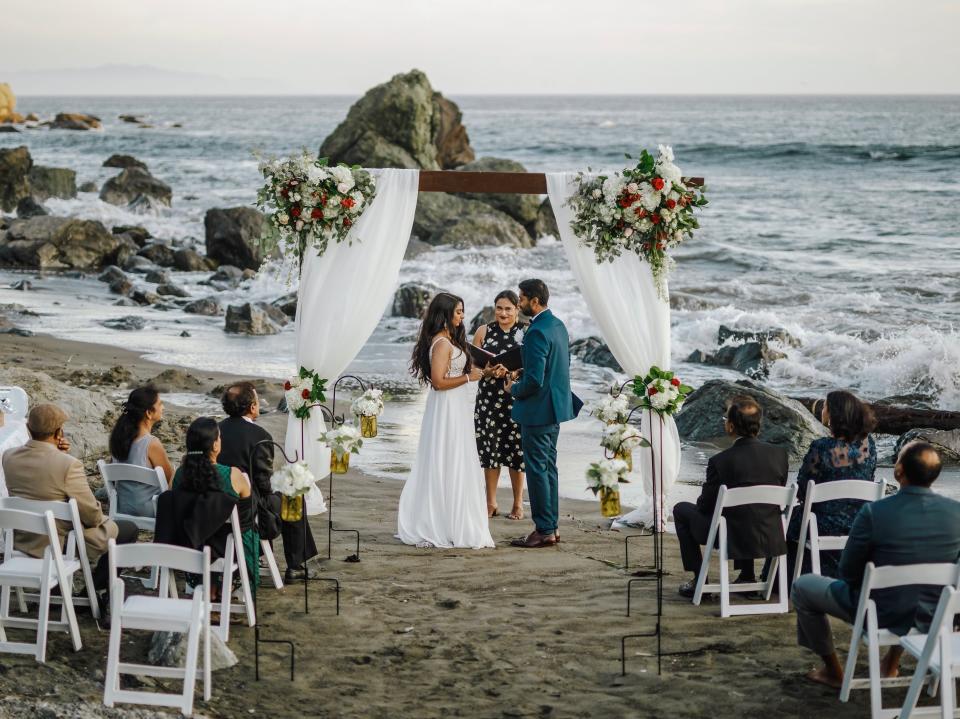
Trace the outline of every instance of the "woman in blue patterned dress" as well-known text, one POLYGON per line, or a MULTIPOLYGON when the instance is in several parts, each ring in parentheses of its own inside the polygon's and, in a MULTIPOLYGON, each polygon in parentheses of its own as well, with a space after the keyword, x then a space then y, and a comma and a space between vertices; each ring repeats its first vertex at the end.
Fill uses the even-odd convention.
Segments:
MULTIPOLYGON (((832 436, 819 438, 812 442, 798 472, 798 506, 794 511, 787 531, 789 576, 792 577, 793 565, 799 539, 799 528, 808 481, 812 480, 819 484, 832 481, 849 479, 873 481, 877 460, 876 444, 870 433, 876 425, 872 410, 851 393, 846 391, 835 391, 828 394, 821 413, 821 422, 830 429, 832 436)), ((856 514, 864 503, 860 500, 839 499, 815 504, 812 510, 816 512, 819 534, 823 536, 848 534, 856 514)), ((824 576, 836 576, 840 552, 821 552, 821 571, 824 576)), ((809 568, 808 561, 809 553, 804 554, 804 571, 809 568)))

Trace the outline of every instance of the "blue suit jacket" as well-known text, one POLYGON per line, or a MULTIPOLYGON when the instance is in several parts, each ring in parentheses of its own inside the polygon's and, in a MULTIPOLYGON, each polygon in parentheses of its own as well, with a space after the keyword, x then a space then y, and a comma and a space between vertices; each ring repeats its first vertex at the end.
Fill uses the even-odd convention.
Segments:
POLYGON ((563 323, 548 310, 544 310, 534 318, 524 335, 522 345, 523 375, 512 387, 511 392, 513 398, 512 417, 518 424, 534 426, 555 424, 573 419, 577 414, 582 403, 571 393, 569 371, 570 358, 568 333, 563 323))
MULTIPOLYGON (((921 563, 955 563, 960 555, 960 503, 922 487, 906 486, 894 495, 863 506, 854 520, 839 564, 840 580, 832 583, 830 589, 836 599, 853 615, 856 611, 866 563, 872 561, 876 566, 921 563)), ((913 625, 923 630, 930 624, 942 587, 911 586, 877 590, 873 594, 877 604, 879 625, 899 635, 906 634, 913 625)))

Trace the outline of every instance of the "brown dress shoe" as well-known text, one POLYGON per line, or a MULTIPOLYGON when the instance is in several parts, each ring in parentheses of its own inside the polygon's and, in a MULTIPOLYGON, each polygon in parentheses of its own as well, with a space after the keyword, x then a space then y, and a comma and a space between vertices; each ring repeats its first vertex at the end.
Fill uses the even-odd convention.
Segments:
POLYGON ((542 535, 535 530, 525 537, 516 538, 510 542, 511 546, 526 548, 539 548, 552 546, 556 546, 556 540, 553 535, 542 535))

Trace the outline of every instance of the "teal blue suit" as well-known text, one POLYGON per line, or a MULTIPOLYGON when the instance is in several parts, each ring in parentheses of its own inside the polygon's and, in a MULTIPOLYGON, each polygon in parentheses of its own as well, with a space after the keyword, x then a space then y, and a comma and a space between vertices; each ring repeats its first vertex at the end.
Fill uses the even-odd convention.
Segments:
POLYGON ((550 535, 556 531, 559 517, 557 454, 556 448, 559 432, 559 423, 573 419, 583 404, 571 393, 569 374, 569 338, 565 325, 548 310, 543 310, 532 321, 524 336, 521 349, 523 364, 523 376, 510 388, 513 398, 512 419, 520 425, 528 491, 534 523, 539 534, 550 535))

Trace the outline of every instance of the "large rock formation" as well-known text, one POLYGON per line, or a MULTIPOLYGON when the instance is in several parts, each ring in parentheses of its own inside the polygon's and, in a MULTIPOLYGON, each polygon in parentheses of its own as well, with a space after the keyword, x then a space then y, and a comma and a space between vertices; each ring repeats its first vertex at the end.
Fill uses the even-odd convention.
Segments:
POLYGON ((149 171, 147 165, 133 156, 124 154, 113 154, 101 165, 105 167, 125 169, 132 167, 137 167, 145 171, 149 171))
POLYGON ((16 98, 9 84, 5 83, 0 83, 0 123, 5 122, 14 122, 16 103, 16 98))
POLYGON ((698 350, 693 352, 686 361, 710 365, 730 367, 752 378, 766 378, 769 374, 769 369, 774 361, 787 357, 784 353, 770 346, 771 342, 783 347, 797 347, 800 343, 783 329, 776 329, 757 331, 736 330, 721 324, 718 333, 718 342, 719 348, 714 354, 698 350))
POLYGON ((98 117, 81 113, 58 113, 55 118, 50 124, 51 129, 83 130, 100 129, 102 126, 98 117))
MULTIPOLYGON (((512 193, 472 193, 460 195, 466 198, 481 201, 505 213, 521 224, 532 237, 536 238, 536 225, 541 202, 537 195, 532 195, 512 193)), ((475 172, 512 172, 523 173, 527 170, 521 163, 506 159, 491 157, 484 157, 461 166, 457 170, 475 172)))
POLYGON ((432 298, 438 291, 438 287, 421 285, 414 283, 405 283, 399 287, 395 294, 392 305, 391 314, 396 316, 420 319, 432 298))
POLYGON ((898 438, 894 452, 895 457, 899 454, 900 450, 907 444, 914 441, 923 441, 934 445, 945 464, 960 464, 960 429, 948 430, 941 430, 926 428, 919 428, 910 430, 898 438))
POLYGON ((521 224, 505 213, 481 201, 440 193, 423 193, 418 199, 412 231, 417 238, 432 245, 452 244, 462 247, 502 244, 517 247, 530 247, 534 242, 521 224))
POLYGON ((77 196, 76 171, 66 168, 45 167, 34 165, 29 172, 29 180, 31 193, 39 202, 51 198, 70 199, 77 196))
POLYGON ((12 222, 6 234, 0 241, 0 266, 26 267, 44 269, 90 269, 113 263, 121 241, 109 232, 100 222, 61 217, 39 216, 12 222))
POLYGON ((230 333, 253 335, 270 335, 277 334, 288 322, 286 315, 278 309, 264 302, 240 304, 227 306, 225 322, 225 332, 230 333))
POLYGON ((710 380, 694 391, 688 398, 682 409, 676 416, 676 422, 681 438, 690 441, 726 441, 722 417, 726 408, 726 402, 734 396, 741 395, 752 397, 761 405, 764 414, 759 439, 788 449, 793 460, 801 460, 813 440, 828 435, 827 429, 800 403, 747 380, 740 380, 734 383, 722 380, 710 380))
POLYGON ((33 162, 27 147, 21 146, 16 148, 0 149, 0 210, 7 212, 13 211, 21 199, 30 195, 29 173, 33 166, 33 162))
POLYGON ((118 175, 108 180, 103 186, 100 193, 100 197, 103 201, 116 205, 131 205, 137 202, 141 197, 151 199, 165 206, 170 206, 172 199, 172 191, 169 185, 154 177, 148 172, 136 166, 126 168, 118 175))
POLYGON ((343 162, 371 167, 389 167, 435 169, 449 169, 472 160, 474 156, 457 106, 433 90, 425 74, 417 69, 408 73, 396 75, 389 81, 371 89, 349 109, 347 118, 325 139, 320 148, 320 155, 328 157, 332 163, 343 162))
POLYGON ((622 373, 622 368, 606 344, 598 337, 593 336, 576 340, 570 343, 570 354, 580 359, 586 363, 607 367, 622 373))
POLYGON ((249 207, 224 208, 215 208, 208 210, 204 219, 206 251, 207 257, 221 264, 234 266, 244 269, 258 270, 263 259, 259 248, 256 243, 263 231, 264 215, 249 207))

